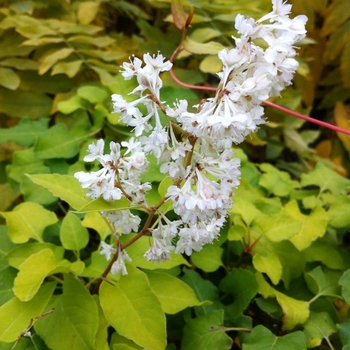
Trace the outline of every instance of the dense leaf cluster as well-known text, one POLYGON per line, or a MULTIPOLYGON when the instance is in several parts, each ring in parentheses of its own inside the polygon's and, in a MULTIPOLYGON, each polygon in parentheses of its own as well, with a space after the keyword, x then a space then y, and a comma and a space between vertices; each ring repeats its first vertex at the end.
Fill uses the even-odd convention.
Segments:
MULTIPOLYGON (((227 222, 218 240, 187 259, 175 253, 170 261, 157 264, 145 260, 143 255, 149 246, 149 237, 143 236, 128 247, 127 252, 132 259, 126 276, 109 276, 100 282, 108 263, 99 252, 100 244, 111 236, 111 229, 98 212, 131 208, 127 199, 108 203, 101 199, 91 201, 72 175, 78 171, 96 170, 96 163, 88 168, 83 161, 88 144, 100 137, 118 142, 130 138, 130 131, 112 111, 110 95, 131 91, 135 86, 133 81, 124 81, 119 73, 120 65, 131 55, 141 56, 144 52, 157 53, 170 57, 181 39, 181 32, 176 29, 170 9, 170 0, 124 1, 2 0, 0 11, 0 322, 0 349, 150 349, 154 350, 193 349, 350 349, 350 269, 349 258, 350 196, 349 164, 350 138, 317 129, 294 118, 269 109, 265 113, 270 122, 236 151, 241 161, 242 178, 227 222)), ((277 102, 293 110, 310 114, 348 129, 350 88, 349 0, 292 0, 293 12, 309 16, 309 37, 303 41, 298 59, 300 63, 294 86, 289 88, 277 102)), ((215 87, 221 66, 216 54, 221 49, 232 45, 231 35, 236 35, 232 24, 237 13, 258 17, 269 11, 271 4, 269 0, 239 1, 206 1, 188 0, 182 2, 187 12, 194 7, 192 26, 184 43, 185 50, 175 59, 174 72, 184 83, 215 87)), ((160 173, 155 160, 150 157, 150 167, 143 180, 154 184, 146 199, 155 205, 163 198, 172 182, 160 173)), ((183 98, 196 105, 203 95, 178 86, 166 72, 161 98, 169 104, 183 98)), ((132 210, 145 221, 146 216, 139 207, 132 210)), ((124 244, 135 236, 121 236, 124 244)), ((163 210, 171 211, 171 204, 167 203, 163 210)))

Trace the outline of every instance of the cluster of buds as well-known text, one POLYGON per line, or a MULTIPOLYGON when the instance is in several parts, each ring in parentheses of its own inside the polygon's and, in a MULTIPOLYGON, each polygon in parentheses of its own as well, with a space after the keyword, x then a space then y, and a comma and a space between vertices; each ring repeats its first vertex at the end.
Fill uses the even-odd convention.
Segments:
MULTIPOLYGON (((113 201, 125 197, 133 204, 141 204, 148 208, 144 193, 152 187, 150 183, 141 183, 140 176, 147 168, 147 155, 152 153, 157 160, 161 172, 173 179, 173 185, 169 187, 165 199, 172 202, 172 207, 179 220, 171 221, 161 211, 149 231, 152 235, 151 246, 144 256, 149 260, 158 262, 168 260, 172 251, 189 255, 194 251, 200 251, 205 244, 212 243, 218 236, 226 220, 227 212, 232 206, 233 190, 239 185, 240 173, 240 160, 234 157, 233 144, 238 144, 265 122, 262 102, 272 96, 278 96, 285 86, 290 85, 298 65, 294 44, 305 37, 307 16, 289 17, 291 6, 279 0, 273 0, 273 11, 257 21, 238 14, 234 25, 241 37, 234 39, 236 48, 222 50, 218 55, 224 67, 219 74, 220 81, 215 97, 209 98, 196 107, 196 112, 189 111, 187 100, 178 100, 174 106, 169 106, 160 101, 161 80, 160 73, 171 69, 172 64, 161 55, 144 54, 143 61, 135 57, 123 65, 122 75, 127 80, 136 77, 138 85, 131 93, 137 95, 137 99, 129 103, 120 95, 112 95, 115 113, 120 114, 123 122, 134 129, 135 139, 121 144, 128 150, 121 156, 119 143, 110 142, 110 154, 103 155, 104 142, 100 140, 89 148, 90 155, 84 157, 85 161, 99 161, 103 169, 92 173, 79 172, 74 175, 84 188, 88 188, 87 195, 93 198, 103 197, 106 201, 113 201), (266 48, 258 47, 253 41, 258 38, 265 40, 266 48), (162 112, 169 121, 163 125, 160 116, 162 112)), ((128 210, 105 214, 118 232, 125 234, 139 231, 140 219, 128 210)), ((124 261, 130 259, 125 251, 119 253, 116 266, 112 271, 126 273, 124 261)), ((108 258, 116 249, 104 243, 102 252, 108 258)))

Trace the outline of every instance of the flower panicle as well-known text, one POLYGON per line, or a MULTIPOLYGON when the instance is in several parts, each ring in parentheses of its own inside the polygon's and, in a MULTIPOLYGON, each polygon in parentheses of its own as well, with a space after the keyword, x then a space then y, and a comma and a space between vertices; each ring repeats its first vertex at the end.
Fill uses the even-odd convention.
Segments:
MULTIPOLYGON (((171 70, 173 64, 160 53, 156 55, 144 54, 142 60, 136 57, 123 64, 121 73, 126 81, 135 77, 139 85, 130 93, 138 97, 131 102, 116 94, 112 95, 113 108, 125 124, 133 128, 135 137, 128 142, 110 143, 110 154, 104 154, 104 141, 100 140, 89 146, 85 162, 98 161, 102 169, 91 173, 79 172, 75 174, 82 187, 88 189, 87 195, 94 199, 101 197, 110 202, 126 198, 134 204, 141 204, 150 212, 150 220, 146 220, 148 226, 139 231, 141 219, 129 210, 104 213, 117 235, 134 233, 151 235, 150 246, 143 256, 148 260, 162 262, 168 260, 173 253, 190 255, 218 237, 227 217, 227 211, 232 207, 234 191, 240 184, 240 160, 234 157, 232 145, 241 143, 262 124, 266 123, 262 103, 271 96, 279 96, 281 91, 291 83, 297 67, 295 44, 306 36, 306 16, 289 17, 291 6, 280 0, 272 0, 272 11, 258 20, 237 15, 234 25, 241 37, 233 39, 236 47, 220 51, 218 55, 224 67, 218 74, 220 81, 214 97, 210 97, 196 106, 197 112, 190 111, 187 100, 177 100, 171 107, 160 100, 162 84, 160 73, 171 70), (151 189, 151 184, 141 182, 141 175, 148 169, 147 155, 155 156, 161 172, 173 180, 173 185, 169 186, 165 197, 159 205, 171 200, 173 210, 179 218, 172 222, 164 213, 160 212, 155 216, 155 209, 147 203, 146 192, 151 189), (258 38, 266 42, 266 48, 260 47, 253 42, 258 38)), ((119 245, 117 249, 103 242, 101 253, 109 260, 112 255, 118 255, 110 272, 126 274, 125 262, 131 259, 119 245)))

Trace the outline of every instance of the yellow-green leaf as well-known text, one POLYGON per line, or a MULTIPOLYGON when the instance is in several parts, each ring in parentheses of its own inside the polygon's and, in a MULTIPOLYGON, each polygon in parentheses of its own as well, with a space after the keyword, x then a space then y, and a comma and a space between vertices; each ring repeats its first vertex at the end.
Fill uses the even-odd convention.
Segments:
POLYGON ((25 202, 15 207, 13 211, 0 213, 6 220, 9 230, 9 238, 15 243, 25 243, 31 238, 32 238, 40 242, 43 242, 42 235, 46 227, 55 224, 58 220, 54 213, 45 209, 39 204, 29 202, 25 202))
POLYGON ((85 227, 94 229, 99 234, 101 241, 104 241, 111 232, 110 228, 108 226, 106 219, 104 219, 100 213, 96 211, 92 211, 94 212, 88 212, 85 216, 81 224, 85 227))
POLYGON ((84 1, 86 2, 82 2, 79 4, 78 15, 78 19, 81 24, 88 24, 92 22, 95 18, 98 12, 100 5, 99 1, 84 1))
POLYGON ((253 265, 257 271, 261 272, 262 273, 266 273, 274 284, 277 285, 280 280, 282 276, 282 265, 277 255, 272 253, 272 254, 265 256, 257 254, 256 253, 253 257, 253 265))
POLYGON ((166 331, 165 316, 160 303, 150 286, 146 275, 132 265, 127 265, 128 275, 123 277, 114 285, 104 281, 101 286, 100 291, 100 300, 102 308, 107 319, 112 326, 119 334, 132 340, 140 346, 154 350, 164 350, 166 346, 166 331))
POLYGON ((18 299, 22 301, 28 301, 32 299, 38 291, 42 283, 45 278, 56 266, 56 260, 54 255, 51 249, 47 248, 42 250, 26 259, 20 267, 18 274, 14 282, 13 290, 18 299))
MULTIPOLYGON (((42 286, 34 298, 27 302, 20 301, 18 298, 13 298, 5 304, 0 307, 0 342, 13 342, 20 336, 21 332, 25 331, 31 320, 32 319, 41 315, 51 296, 55 288, 56 284, 55 282, 49 282, 42 286)), ((49 315, 44 317, 50 317, 49 315)))
POLYGON ((96 303, 86 287, 77 279, 69 274, 64 274, 63 293, 54 299, 48 306, 54 308, 54 312, 48 317, 38 320, 35 325, 35 331, 50 349, 63 350, 73 349, 76 350, 92 350, 97 349, 95 346, 95 341, 98 328, 98 311, 96 303))
POLYGON ((305 323, 309 316, 310 312, 309 307, 309 303, 305 301, 295 299, 284 294, 276 290, 269 285, 265 280, 262 274, 258 273, 257 272, 256 277, 259 287, 259 293, 263 295, 265 299, 271 297, 276 297, 277 301, 280 305, 282 309, 284 315, 283 320, 283 330, 292 330, 296 325, 305 323))
POLYGON ((311 213, 307 215, 303 215, 299 210, 298 205, 296 201, 291 201, 285 206, 284 210, 293 218, 297 221, 301 223, 300 229, 290 240, 296 248, 300 251, 305 249, 311 245, 313 241, 321 237, 325 234, 327 226, 328 219, 327 218, 327 213, 319 206, 314 209, 311 213))
POLYGON ((64 217, 60 230, 60 239, 62 244, 65 249, 78 251, 86 247, 88 243, 89 239, 89 235, 87 230, 82 224, 80 219, 76 215, 71 212, 67 212, 69 213, 64 217))
POLYGON ((153 271, 146 271, 145 272, 147 275, 150 285, 160 302, 165 313, 170 314, 175 314, 179 312, 188 307, 201 305, 205 302, 200 302, 197 298, 195 292, 187 284, 183 282, 179 279, 169 274, 153 271))
POLYGON ((73 176, 56 174, 41 174, 39 175, 27 175, 33 182, 48 189, 54 195, 60 198, 65 201, 75 209, 82 207, 89 203, 89 200, 85 198, 85 190, 81 187, 79 183, 73 176))
POLYGON ((71 48, 64 48, 59 50, 58 50, 46 56, 42 62, 39 69, 39 74, 41 75, 48 71, 56 62, 65 58, 72 54, 75 51, 71 48))
POLYGON ((10 68, 0 67, 0 85, 12 90, 16 90, 20 84, 20 79, 16 72, 10 68))
POLYGON ((217 55, 219 51, 220 51, 225 48, 224 47, 223 45, 217 42, 213 42, 211 41, 207 43, 202 43, 193 41, 193 40, 188 37, 187 36, 184 42, 184 49, 189 52, 193 54, 212 55, 217 55))
POLYGON ((212 272, 216 271, 219 267, 223 265, 221 258, 223 253, 223 248, 213 244, 209 244, 204 246, 202 250, 198 252, 194 252, 191 256, 191 260, 195 266, 201 269, 206 272, 212 272))
POLYGON ((61 62, 57 63, 53 66, 51 74, 53 75, 60 74, 65 74, 69 77, 72 78, 78 73, 83 62, 84 61, 78 60, 70 62, 61 62))
POLYGON ((222 67, 222 63, 218 57, 219 56, 214 55, 210 55, 210 56, 205 57, 200 63, 199 67, 202 72, 207 73, 215 74, 220 71, 221 71, 222 67))

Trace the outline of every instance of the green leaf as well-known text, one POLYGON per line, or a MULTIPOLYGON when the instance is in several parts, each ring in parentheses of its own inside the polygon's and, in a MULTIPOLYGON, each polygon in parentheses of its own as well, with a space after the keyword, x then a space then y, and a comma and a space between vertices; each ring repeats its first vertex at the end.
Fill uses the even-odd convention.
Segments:
POLYGON ((103 29, 103 28, 93 25, 82 24, 78 24, 73 22, 67 22, 51 20, 52 26, 61 33, 64 34, 79 34, 79 33, 87 35, 93 35, 97 33, 103 29))
POLYGON ((104 281, 101 285, 100 290, 100 299, 102 308, 108 321, 119 334, 132 340, 140 346, 156 350, 164 350, 166 343, 165 317, 160 303, 151 288, 145 274, 133 266, 128 264, 128 275, 122 277, 114 286, 104 281))
POLYGON ((316 186, 320 187, 320 192, 323 192, 327 190, 331 191, 331 193, 335 195, 339 195, 346 192, 346 188, 350 185, 350 180, 343 177, 338 174, 334 171, 331 170, 322 163, 318 162, 312 171, 306 174, 302 174, 301 179, 301 185, 304 186, 316 185, 316 186))
POLYGON ((222 327, 224 320, 224 310, 217 310, 206 315, 200 316, 189 321, 184 328, 184 331, 181 349, 185 350, 202 349, 200 350, 225 349, 231 349, 233 341, 225 332, 224 328, 222 327))
POLYGON ((187 284, 183 282, 179 279, 167 273, 148 271, 146 269, 145 273, 146 273, 151 287, 155 294, 159 300, 165 313, 170 314, 175 314, 181 311, 185 308, 203 304, 203 303, 198 300, 194 292, 187 284))
POLYGON ((0 67, 0 85, 4 86, 4 87, 12 90, 16 90, 19 87, 20 83, 20 79, 16 72, 9 68, 0 67))
POLYGON ((100 304, 99 296, 97 295, 93 295, 93 298, 95 303, 98 310, 98 327, 95 342, 95 349, 105 350, 109 350, 110 349, 108 345, 108 330, 109 324, 104 315, 101 307, 100 304))
POLYGON ((339 337, 341 341, 343 346, 343 350, 347 350, 349 349, 344 347, 350 345, 350 319, 347 319, 346 321, 340 324, 337 324, 336 327, 338 331, 339 337))
POLYGON ((112 350, 143 350, 143 348, 139 346, 134 342, 129 339, 125 338, 118 334, 119 333, 114 332, 112 335, 110 343, 111 349, 112 350))
POLYGON ((217 55, 219 51, 223 50, 224 46, 221 44, 217 42, 213 42, 211 41, 206 43, 202 43, 194 41, 188 37, 186 37, 184 42, 183 45, 185 50, 193 54, 208 55, 217 55))
MULTIPOLYGON (((86 35, 74 35, 69 37, 68 42, 72 42, 77 43, 92 45, 99 47, 99 48, 108 46, 113 44, 117 41, 116 40, 109 36, 103 36, 94 37, 86 35)), ((97 55, 99 55, 95 57, 99 57, 103 58, 103 55, 106 56, 112 55, 110 56, 114 58, 112 59, 118 58, 113 55, 118 54, 118 55, 122 52, 117 52, 122 49, 119 47, 115 47, 113 51, 113 52, 106 51, 102 50, 96 51, 98 50, 94 50, 97 55)), ((88 51, 94 51, 92 50, 82 50, 81 52, 85 53, 88 51)), ((85 3, 81 3, 81 5, 89 3, 87 2, 83 2, 85 3)), ((95 4, 97 3, 92 3, 95 4)))
POLYGON ((56 95, 60 96, 61 91, 69 91, 72 87, 72 82, 67 76, 63 75, 59 75, 53 76, 48 73, 42 75, 38 75, 38 73, 33 71, 21 71, 19 73, 21 80, 21 89, 28 91, 32 91, 33 84, 35 84, 35 91, 45 93, 56 95))
POLYGON ((305 336, 301 331, 297 331, 280 337, 276 337, 273 333, 262 325, 257 325, 259 326, 254 327, 248 338, 248 341, 243 343, 242 349, 245 350, 295 350, 295 349, 302 350, 306 350, 306 340, 305 336))
POLYGON ((113 84, 114 82, 115 84, 115 79, 106 69, 94 66, 95 65, 90 65, 90 66, 94 72, 95 71, 98 75, 102 84, 108 86, 113 84))
POLYGON ((35 60, 20 58, 12 57, 1 61, 1 65, 4 66, 14 68, 17 70, 37 70, 39 66, 38 62, 34 61, 35 60))
MULTIPOLYGON (((222 70, 222 63, 220 59, 216 56, 212 55, 214 56, 206 56, 201 62, 199 66, 199 68, 202 72, 207 73, 215 74, 220 71, 222 70)), ((251 136, 254 137, 254 134, 251 136)))
POLYGON ((329 296, 339 298, 341 294, 341 289, 338 283, 339 276, 329 273, 331 272, 325 273, 320 265, 304 275, 306 276, 304 277, 309 289, 315 294, 314 300, 319 297, 324 296, 329 296))
MULTIPOLYGON (((94 200, 90 201, 78 209, 79 214, 80 213, 86 213, 94 211, 114 211, 121 210, 132 209, 130 201, 125 198, 122 197, 122 198, 116 201, 112 202, 108 202, 102 198, 98 198, 94 200)), ((133 208, 137 210, 137 207, 133 208)))
POLYGON ((151 154, 146 157, 149 163, 149 164, 146 171, 141 175, 141 181, 144 182, 162 182, 162 180, 166 178, 171 179, 167 177, 164 174, 160 173, 159 166, 157 159, 154 155, 151 154))
POLYGON ((228 307, 228 311, 232 318, 238 317, 247 308, 251 301, 258 291, 258 285, 255 277, 250 271, 242 269, 233 269, 220 281, 219 288, 220 290, 233 296, 235 301, 228 307))
POLYGON ((16 57, 27 56, 34 49, 31 47, 27 47, 22 45, 23 39, 23 37, 16 32, 12 31, 8 31, 7 30, 6 35, 2 35, 2 39, 0 43, 0 58, 7 57, 16 57))
POLYGON ((95 301, 83 284, 71 275, 64 274, 63 294, 55 298, 49 305, 50 308, 54 308, 54 312, 48 317, 38 320, 34 326, 36 332, 45 342, 48 347, 60 350, 74 349, 75 350, 91 350, 95 349, 95 339, 98 327, 98 310, 95 301))
POLYGON ((265 298, 276 297, 277 301, 281 307, 284 315, 283 320, 283 330, 289 330, 293 329, 296 325, 300 324, 304 324, 307 320, 309 316, 309 303, 305 301, 295 299, 284 294, 276 290, 269 285, 265 280, 262 274, 258 273, 257 272, 256 277, 259 287, 259 292, 265 298))
POLYGON ((105 101, 109 96, 105 90, 101 88, 94 86, 84 86, 80 88, 77 91, 78 96, 85 99, 94 104, 96 103, 105 101))
POLYGON ((36 120, 49 117, 52 106, 52 99, 45 94, 39 92, 31 91, 13 91, 0 87, 0 112, 6 113, 10 116, 22 118, 28 118, 32 120, 36 120))
POLYGON ((5 129, 0 129, 0 143, 11 141, 15 142, 21 146, 28 146, 33 145, 39 135, 47 130, 48 126, 49 119, 41 119, 37 121, 31 121, 25 117, 15 126, 11 128, 5 129))
POLYGON ((79 4, 78 17, 80 23, 83 24, 90 24, 95 18, 98 13, 99 8, 101 3, 92 1, 87 1, 79 4))
POLYGON ((282 210, 280 214, 266 215, 260 217, 256 220, 257 224, 264 234, 270 241, 274 242, 278 242, 289 239, 298 233, 302 228, 302 222, 298 221, 294 218, 290 216, 287 210, 282 210))
POLYGON ((334 227, 337 228, 345 228, 350 226, 350 215, 346 215, 350 212, 350 198, 346 195, 339 195, 331 205, 328 211, 327 212, 329 219, 329 224, 334 227))
POLYGON ((18 299, 22 301, 29 301, 35 296, 39 289, 43 281, 50 272, 51 271, 56 268, 57 263, 54 255, 51 249, 43 249, 37 253, 32 255, 25 260, 21 266, 17 276, 14 282, 13 290, 18 299))
POLYGON ((52 71, 51 74, 53 75, 62 74, 66 74, 69 78, 73 78, 79 72, 80 68, 84 61, 78 60, 75 61, 67 62, 61 62, 57 63, 52 67, 52 71))
POLYGON ((274 253, 277 255, 282 266, 282 275, 281 277, 284 283, 286 289, 288 289, 290 281, 299 277, 305 269, 306 259, 305 253, 297 250, 290 241, 284 241, 276 243, 271 243, 271 247, 274 253))
POLYGON ((89 235, 87 229, 83 226, 81 220, 74 214, 70 212, 64 217, 60 230, 60 239, 62 244, 65 249, 78 251, 86 247, 89 241, 89 235))
POLYGON ((63 124, 57 124, 52 127, 44 134, 39 136, 35 145, 34 149, 37 156, 42 159, 62 158, 66 159, 71 158, 78 154, 79 150, 79 143, 86 138, 87 134, 83 135, 72 135, 72 133, 69 133, 67 127, 63 124))
POLYGON ((7 258, 9 265, 19 270, 23 262, 32 255, 37 253, 44 249, 51 249, 55 257, 56 261, 61 261, 64 255, 64 251, 63 247, 59 246, 49 243, 42 243, 34 242, 30 243, 22 244, 18 246, 9 253, 8 252, 7 258))
POLYGON ((45 209, 41 205, 34 203, 26 202, 19 205, 11 212, 1 212, 0 214, 6 219, 9 230, 8 234, 11 240, 15 243, 26 243, 31 237, 39 242, 43 242, 42 235, 46 227, 55 224, 58 220, 54 213, 45 209))
POLYGON ((317 313, 311 312, 309 317, 307 321, 303 326, 304 328, 303 333, 305 334, 307 341, 307 348, 313 348, 317 346, 321 345, 323 339, 328 339, 331 334, 336 332, 335 326, 329 314, 325 312, 317 313))
POLYGON ((191 256, 191 260, 195 266, 201 269, 206 272, 212 272, 216 271, 219 267, 224 265, 223 264, 221 259, 223 252, 223 248, 221 248, 215 245, 205 245, 201 251, 199 252, 193 253, 191 256))
POLYGON ((350 270, 346 270, 343 274, 339 280, 339 284, 341 285, 341 294, 347 304, 350 305, 350 270))
POLYGON ((349 12, 344 10, 348 4, 347 0, 338 0, 331 4, 328 10, 328 12, 323 25, 322 32, 321 32, 323 36, 326 36, 333 32, 337 30, 340 25, 347 21, 347 20, 350 16, 349 12))
POLYGON ((46 188, 54 195, 60 198, 65 201, 75 209, 80 209, 90 202, 85 197, 85 191, 80 185, 78 181, 72 176, 67 175, 51 174, 42 174, 40 175, 28 175, 29 178, 35 183, 46 188))
POLYGON ((227 237, 228 240, 233 241, 241 241, 247 234, 247 230, 246 228, 242 226, 237 224, 233 224, 229 229, 227 237))
POLYGON ((33 148, 29 148, 24 150, 18 151, 13 154, 13 159, 12 163, 7 168, 8 173, 9 177, 19 183, 22 183, 23 179, 26 174, 30 174, 38 172, 43 173, 49 173, 50 169, 46 166, 44 164, 43 160, 38 159, 35 154, 33 148))
POLYGON ((102 215, 98 212, 88 212, 84 217, 82 224, 84 227, 94 229, 99 234, 101 241, 105 241, 105 240, 111 233, 111 231, 107 223, 106 219, 102 217, 102 215))
POLYGON ((34 184, 28 177, 24 177, 20 185, 20 189, 23 194, 25 202, 32 202, 40 204, 45 206, 48 205, 52 204, 55 202, 57 202, 58 198, 52 195, 48 190, 41 186, 34 184))
MULTIPOLYGON (((23 302, 16 298, 12 299, 0 307, 0 316, 1 320, 0 327, 0 341, 7 342, 12 342, 16 340, 22 332, 26 330, 32 318, 40 316, 48 302, 55 288, 56 284, 55 282, 49 282, 42 286, 36 295, 31 301, 23 302)), ((51 317, 49 315, 44 317, 51 317)))
POLYGON ((191 39, 198 42, 205 42, 212 39, 222 36, 223 34, 222 32, 218 30, 211 27, 205 27, 203 28, 199 28, 192 31, 190 35, 191 39))
POLYGON ((39 69, 39 74, 41 75, 47 72, 56 62, 65 58, 71 55, 74 51, 72 48, 63 48, 47 55, 41 63, 39 69))
POLYGON ((91 254, 91 259, 90 263, 80 274, 80 276, 85 277, 100 278, 100 277, 108 266, 108 262, 107 262, 105 257, 101 255, 98 251, 96 251, 91 254))
POLYGON ((80 96, 76 95, 73 95, 72 97, 67 100, 62 101, 57 104, 57 110, 65 114, 70 114, 80 109, 84 108, 80 96))
POLYGON ((283 197, 288 196, 293 188, 297 187, 297 183, 291 180, 290 175, 286 172, 280 171, 269 164, 261 164, 260 169, 265 172, 261 177, 258 184, 268 190, 269 194, 273 194, 277 196, 283 197))
POLYGON ((342 269, 345 267, 342 255, 341 255, 337 249, 329 244, 324 242, 316 241, 311 246, 304 250, 305 255, 308 262, 320 261, 326 266, 331 269, 342 269))
POLYGON ((283 268, 281 263, 277 254, 271 253, 273 254, 265 255, 255 254, 253 257, 253 265, 257 271, 258 271, 262 273, 266 273, 274 284, 277 285, 280 280, 282 276, 282 274, 283 268))
POLYGON ((262 216, 262 213, 256 207, 255 203, 254 203, 249 199, 251 198, 246 198, 245 196, 239 195, 234 198, 234 203, 233 207, 229 211, 230 213, 234 213, 240 215, 245 223, 249 225, 256 219, 261 216, 262 216))
POLYGON ((211 313, 214 309, 223 308, 223 306, 219 301, 219 297, 218 290, 215 285, 208 280, 203 279, 198 273, 192 270, 186 269, 184 271, 184 275, 182 278, 183 281, 191 287, 194 291, 198 299, 203 302, 208 301, 212 302, 212 305, 205 304, 198 306, 194 307, 197 316, 199 316, 211 313))
POLYGON ((328 222, 327 218, 327 214, 320 205, 314 209, 311 213, 307 215, 303 215, 300 211, 297 203, 294 199, 284 207, 284 211, 297 221, 301 223, 299 232, 289 239, 297 249, 301 251, 305 249, 311 245, 313 241, 314 241, 325 234, 328 222))
POLYGON ((0 306, 4 304, 14 297, 16 297, 15 296, 12 289, 14 280, 17 274, 17 270, 9 266, 7 268, 1 269, 0 276, 0 287, 1 285, 0 294, 0 306))

